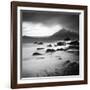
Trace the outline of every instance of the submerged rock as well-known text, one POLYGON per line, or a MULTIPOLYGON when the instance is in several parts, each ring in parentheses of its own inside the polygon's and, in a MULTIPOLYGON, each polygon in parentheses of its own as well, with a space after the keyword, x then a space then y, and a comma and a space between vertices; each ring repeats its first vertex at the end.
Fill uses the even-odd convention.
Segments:
POLYGON ((33 56, 38 55, 43 55, 40 53, 36 52, 32 54, 33 56))

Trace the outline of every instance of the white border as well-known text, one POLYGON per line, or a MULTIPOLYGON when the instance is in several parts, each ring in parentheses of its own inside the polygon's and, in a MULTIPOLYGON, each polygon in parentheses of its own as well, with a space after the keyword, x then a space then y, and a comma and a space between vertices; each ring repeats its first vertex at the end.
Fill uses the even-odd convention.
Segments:
POLYGON ((46 8, 42 8, 28 7, 17 7, 17 83, 19 84, 32 83, 36 83, 51 82, 56 82, 71 81, 84 80, 84 11, 83 10, 79 10, 65 9, 58 9, 46 8), (52 77, 48 77, 34 78, 25 78, 21 79, 20 76, 20 10, 31 10, 42 11, 46 11, 61 12, 69 12, 76 13, 80 13, 79 20, 80 21, 79 24, 80 25, 79 28, 79 32, 80 36, 79 34, 80 38, 79 36, 80 40, 80 59, 79 57, 80 61, 80 65, 79 63, 80 67, 80 75, 74 76, 64 76, 52 77))

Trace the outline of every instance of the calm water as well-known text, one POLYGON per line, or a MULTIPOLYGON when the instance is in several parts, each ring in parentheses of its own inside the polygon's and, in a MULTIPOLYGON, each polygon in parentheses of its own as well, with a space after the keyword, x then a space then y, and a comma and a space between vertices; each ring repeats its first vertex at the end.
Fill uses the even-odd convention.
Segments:
MULTIPOLYGON (((46 53, 46 50, 49 49, 53 49, 55 50, 59 48, 67 48, 68 46, 69 45, 63 46, 59 46, 55 47, 54 44, 55 46, 55 42, 50 44, 52 44, 52 47, 48 47, 46 46, 50 43, 45 43, 41 45, 30 43, 26 43, 22 44, 22 75, 20 76, 25 77, 39 77, 54 76, 60 76, 64 75, 64 72, 66 68, 67 68, 69 64, 74 62, 78 63, 79 61, 79 55, 75 53, 78 52, 73 49, 74 50, 71 50, 76 52, 74 53, 67 51, 56 51, 52 53, 46 53), (43 55, 39 55, 33 56, 33 53, 37 52, 38 52, 42 54, 43 55), (45 49, 38 50, 36 49, 39 48, 43 48, 45 49)), ((77 64, 76 66, 74 65, 78 70, 79 68, 78 69, 77 64)))

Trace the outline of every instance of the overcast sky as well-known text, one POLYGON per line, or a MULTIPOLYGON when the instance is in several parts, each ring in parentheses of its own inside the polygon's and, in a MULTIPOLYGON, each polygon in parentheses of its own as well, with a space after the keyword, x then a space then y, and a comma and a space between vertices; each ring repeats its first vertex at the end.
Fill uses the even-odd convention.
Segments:
POLYGON ((21 11, 22 13, 22 34, 26 36, 29 36, 36 37, 34 36, 38 37, 36 36, 41 37, 50 36, 54 34, 56 32, 63 28, 65 28, 65 29, 73 31, 78 33, 79 31, 79 14, 74 13, 70 13, 56 12, 39 11, 26 10, 25 11, 21 11))

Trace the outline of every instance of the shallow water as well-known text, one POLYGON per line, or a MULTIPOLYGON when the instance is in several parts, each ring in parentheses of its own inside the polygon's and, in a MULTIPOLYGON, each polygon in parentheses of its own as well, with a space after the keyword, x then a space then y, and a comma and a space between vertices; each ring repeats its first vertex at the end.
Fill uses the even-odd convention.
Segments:
POLYGON ((46 46, 50 43, 45 43, 41 45, 30 43, 23 43, 22 46, 22 71, 21 76, 24 77, 39 77, 54 76, 61 76, 65 74, 63 73, 68 64, 72 63, 73 62, 79 63, 79 55, 72 52, 64 51, 56 51, 52 53, 46 53, 46 50, 49 49, 55 49, 55 50, 59 48, 64 48, 68 47, 68 45, 64 46, 58 46, 56 47, 54 46, 55 42, 50 44, 52 44, 52 47, 48 47, 46 46), (42 55, 33 56, 33 52, 34 53, 37 52, 38 52, 42 54, 42 55), (36 49, 39 48, 43 48, 45 49, 38 50, 36 49), (71 61, 66 64, 63 64, 66 62, 69 61, 71 61))

